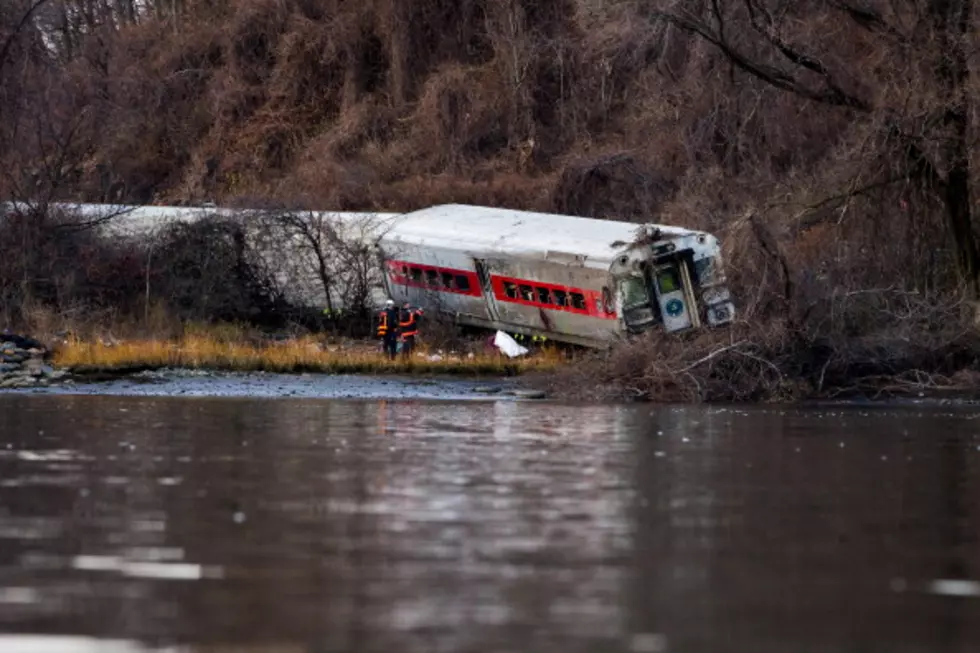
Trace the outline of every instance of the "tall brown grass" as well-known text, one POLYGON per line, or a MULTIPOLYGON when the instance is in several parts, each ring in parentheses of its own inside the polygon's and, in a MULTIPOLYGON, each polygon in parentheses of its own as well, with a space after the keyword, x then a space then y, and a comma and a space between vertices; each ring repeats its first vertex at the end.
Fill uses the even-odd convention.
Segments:
POLYGON ((432 374, 469 375, 515 375, 530 372, 550 372, 559 369, 563 362, 562 356, 555 350, 544 350, 532 356, 513 360, 498 354, 485 353, 461 354, 433 354, 422 347, 409 358, 400 357, 393 361, 387 360, 379 349, 363 342, 326 346, 318 339, 311 337, 296 338, 281 342, 251 343, 221 334, 189 334, 174 340, 137 340, 115 343, 69 340, 58 347, 53 358, 55 364, 80 373, 97 371, 101 372, 140 369, 183 368, 241 372, 260 371, 287 373, 432 374))

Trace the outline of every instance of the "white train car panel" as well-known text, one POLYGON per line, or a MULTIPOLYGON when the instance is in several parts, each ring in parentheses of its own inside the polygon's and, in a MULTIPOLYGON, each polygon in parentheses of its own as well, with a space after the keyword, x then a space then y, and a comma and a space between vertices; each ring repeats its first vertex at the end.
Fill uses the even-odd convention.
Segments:
POLYGON ((477 275, 473 259, 461 251, 447 248, 422 246, 400 242, 398 246, 385 248, 385 281, 389 296, 400 304, 406 302, 432 310, 440 311, 477 321, 491 321, 487 302, 477 275))
POLYGON ((554 336, 565 333, 588 338, 605 338, 617 330, 615 307, 611 290, 607 285, 607 273, 599 269, 545 262, 533 263, 518 259, 488 262, 493 296, 500 322, 516 325, 537 332, 550 333, 554 336))

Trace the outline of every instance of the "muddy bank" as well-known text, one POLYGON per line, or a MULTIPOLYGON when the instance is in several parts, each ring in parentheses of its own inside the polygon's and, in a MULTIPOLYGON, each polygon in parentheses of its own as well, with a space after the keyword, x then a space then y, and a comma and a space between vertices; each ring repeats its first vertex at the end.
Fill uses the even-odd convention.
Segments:
MULTIPOLYGON (((405 375, 315 374, 285 374, 266 372, 232 372, 182 369, 142 370, 131 369, 93 374, 75 375, 58 384, 10 387, 0 387, 0 394, 61 394, 123 396, 224 397, 257 398, 394 399, 462 400, 547 399, 566 403, 569 397, 561 392, 548 392, 545 378, 536 374, 528 378, 461 378, 457 376, 416 377, 405 375)), ((811 408, 914 406, 925 408, 980 406, 980 399, 961 393, 938 392, 926 393, 921 392, 900 396, 873 397, 859 395, 830 399, 822 398, 800 399, 789 403, 811 408)), ((631 403, 650 403, 649 401, 626 398, 592 398, 588 404, 631 403)))
POLYGON ((226 397, 283 397, 349 399, 440 399, 444 400, 521 399, 541 398, 539 394, 527 391, 510 379, 463 380, 458 378, 415 378, 411 377, 307 374, 293 375, 260 372, 248 373, 214 372, 195 370, 160 370, 138 372, 111 380, 95 381, 82 378, 69 386, 36 387, 7 391, 36 394, 68 394, 142 396, 226 397))

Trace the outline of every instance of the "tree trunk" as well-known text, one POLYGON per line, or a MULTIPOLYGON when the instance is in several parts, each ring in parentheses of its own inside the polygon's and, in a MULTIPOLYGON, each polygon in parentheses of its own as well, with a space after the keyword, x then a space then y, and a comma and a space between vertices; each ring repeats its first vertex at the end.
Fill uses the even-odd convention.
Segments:
POLYGON ((940 54, 939 77, 944 86, 946 105, 942 121, 950 133, 949 158, 944 200, 959 270, 963 280, 969 287, 975 299, 980 299, 980 257, 972 225, 971 181, 969 157, 969 113, 966 100, 969 75, 966 40, 972 35, 972 0, 933 0, 929 7, 941 48, 940 54))
POLYGON ((318 244, 315 247, 315 254, 317 258, 318 266, 318 274, 325 293, 325 297, 326 307, 331 314, 333 311, 333 305, 331 291, 331 280, 324 254, 318 244))
POLYGON ((947 180, 945 196, 945 208, 954 241, 958 267, 964 281, 968 284, 975 299, 980 299, 980 258, 975 237, 973 232, 971 198, 970 170, 966 153, 965 133, 962 137, 957 136, 955 159, 947 180))

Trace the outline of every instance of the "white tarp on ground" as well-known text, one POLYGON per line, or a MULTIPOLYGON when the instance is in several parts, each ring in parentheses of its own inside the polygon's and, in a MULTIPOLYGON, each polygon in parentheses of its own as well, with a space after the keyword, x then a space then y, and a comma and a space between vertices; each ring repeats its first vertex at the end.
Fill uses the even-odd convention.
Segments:
POLYGON ((529 350, 516 342, 512 337, 505 333, 498 330, 495 335, 493 343, 500 351, 509 357, 513 358, 527 354, 529 350))

